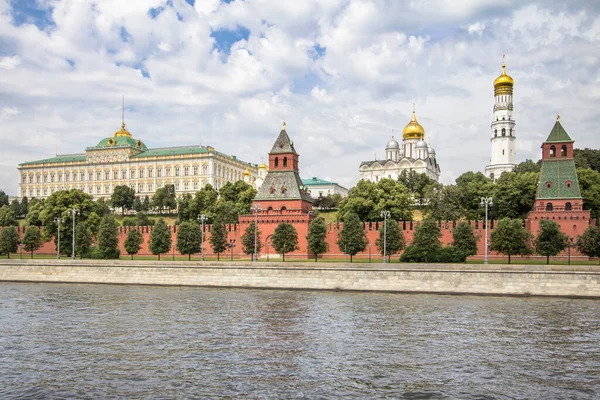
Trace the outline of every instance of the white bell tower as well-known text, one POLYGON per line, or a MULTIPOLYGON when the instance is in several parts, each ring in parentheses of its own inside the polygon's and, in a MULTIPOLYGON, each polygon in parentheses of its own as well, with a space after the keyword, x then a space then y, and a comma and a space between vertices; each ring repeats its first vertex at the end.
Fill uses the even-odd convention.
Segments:
POLYGON ((494 82, 494 95, 495 99, 494 108, 494 119, 491 125, 491 152, 490 163, 485 169, 485 175, 493 180, 497 180, 504 171, 512 171, 516 166, 516 136, 515 123, 513 115, 513 92, 514 80, 506 74, 504 58, 503 59, 501 75, 494 82))

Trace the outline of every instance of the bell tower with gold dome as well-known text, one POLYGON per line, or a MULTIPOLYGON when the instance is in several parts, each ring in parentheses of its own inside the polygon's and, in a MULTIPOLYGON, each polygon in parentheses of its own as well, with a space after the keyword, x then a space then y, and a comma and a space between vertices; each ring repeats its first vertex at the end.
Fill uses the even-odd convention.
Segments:
POLYGON ((493 180, 498 179, 503 172, 515 170, 516 164, 516 136, 515 123, 513 115, 513 94, 514 80, 506 72, 506 66, 503 56, 503 61, 501 73, 494 82, 494 95, 495 99, 494 108, 494 119, 491 125, 491 134, 490 138, 491 146, 491 151, 490 164, 486 166, 485 171, 486 176, 493 180))

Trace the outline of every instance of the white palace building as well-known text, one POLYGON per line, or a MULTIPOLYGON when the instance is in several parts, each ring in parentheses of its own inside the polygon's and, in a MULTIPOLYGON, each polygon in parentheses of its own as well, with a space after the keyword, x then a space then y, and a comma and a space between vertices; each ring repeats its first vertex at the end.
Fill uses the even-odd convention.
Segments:
POLYGON ((387 143, 385 150, 385 159, 361 162, 359 169, 361 179, 376 182, 383 178, 397 179, 404 170, 408 171, 412 170, 418 173, 423 173, 435 181, 439 181, 441 171, 436 159, 436 153, 434 149, 424 141, 425 133, 424 128, 418 123, 414 109, 410 121, 403 130, 403 139, 401 144, 392 136, 391 140, 387 143))

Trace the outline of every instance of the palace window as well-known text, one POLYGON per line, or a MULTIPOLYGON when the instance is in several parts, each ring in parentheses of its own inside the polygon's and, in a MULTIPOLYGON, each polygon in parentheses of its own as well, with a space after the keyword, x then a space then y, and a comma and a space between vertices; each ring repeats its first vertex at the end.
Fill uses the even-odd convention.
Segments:
POLYGON ((283 160, 283 166, 286 167, 287 165, 287 157, 284 157, 283 160))
POLYGON ((185 167, 184 168, 184 176, 189 176, 189 167, 187 166, 185 167))
POLYGON ((33 197, 33 189, 30 189, 29 192, 29 196, 32 197, 33 197))
POLYGON ((279 163, 278 161, 278 157, 275 157, 274 164, 275 168, 277 168, 279 163))
POLYGON ((96 180, 101 180, 101 173, 102 172, 98 171, 96 173, 96 180))
POLYGON ((88 187, 88 192, 89 194, 93 194, 93 187, 91 186, 88 187))
POLYGON ((193 173, 194 175, 198 175, 198 166, 194 166, 193 169, 193 173))
POLYGON ((118 179, 118 170, 114 170, 113 173, 113 177, 115 180, 118 179))
POLYGON ((151 168, 149 169, 148 170, 148 177, 151 178, 153 177, 153 169, 151 168))
POLYGON ((569 202, 568 201, 565 205, 565 210, 567 211, 571 211, 572 209, 572 204, 569 202))
POLYGON ((88 180, 91 181, 93 180, 93 172, 89 172, 88 175, 88 180))
POLYGON ((171 170, 168 166, 165 171, 165 175, 166 177, 170 177, 171 170))
POLYGON ((29 182, 30 184, 33 183, 33 175, 29 175, 29 182))
POLYGON ((101 187, 102 186, 98 185, 96 187, 96 194, 101 194, 101 187))
POLYGON ((105 185, 104 190, 105 194, 109 194, 110 192, 110 187, 109 185, 105 185))
POLYGON ((162 177, 162 168, 158 168, 157 171, 157 177, 160 177, 158 178, 162 177))
POLYGON ((136 170, 132 169, 130 171, 130 178, 134 179, 135 177, 135 171, 136 170))
POLYGON ((144 190, 144 184, 142 183, 141 182, 138 186, 138 192, 143 192, 144 190))
POLYGON ((503 137, 506 136, 506 129, 504 128, 502 128, 501 133, 503 137))
POLYGON ((566 157, 567 155, 567 147, 566 145, 562 145, 561 150, 561 157, 566 157))
POLYGON ((68 182, 70 181, 70 174, 68 171, 65 175, 65 181, 68 182))
POLYGON ((153 184, 151 183, 149 183, 148 186, 148 191, 151 192, 152 192, 153 188, 153 184))
POLYGON ((41 177, 38 173, 38 175, 36 175, 36 183, 41 183, 41 177))
POLYGON ((127 170, 125 169, 123 169, 121 173, 122 179, 126 179, 127 177, 127 170))
POLYGON ((178 177, 180 176, 180 168, 178 165, 175 169, 175 176, 178 177))
POLYGON ((58 182, 62 182, 62 173, 59 173, 58 176, 58 182))
POLYGON ((547 203, 546 206, 546 211, 553 211, 553 204, 551 203, 547 203))
POLYGON ((84 181, 85 179, 85 174, 86 173, 82 172, 80 174, 80 181, 84 181))
POLYGON ((180 186, 179 182, 176 182, 175 185, 175 190, 178 191, 180 190, 180 186))
POLYGON ((24 185, 27 181, 26 175, 24 173, 22 176, 22 182, 24 185))
POLYGON ((44 189, 43 193, 44 191, 44 196, 47 196, 48 191, 45 187, 44 189))
POLYGON ((194 181, 193 186, 195 191, 199 190, 198 187, 198 182, 196 181, 194 181))
POLYGON ((184 191, 186 191, 186 193, 189 189, 189 184, 190 183, 186 182, 184 184, 184 191))
POLYGON ((105 180, 109 180, 110 178, 110 171, 106 170, 108 171, 105 171, 105 180))
POLYGON ((207 174, 208 172, 208 165, 204 164, 202 167, 202 172, 203 174, 207 174))
POLYGON ((144 171, 145 170, 141 169, 139 171, 139 178, 144 178, 144 171))

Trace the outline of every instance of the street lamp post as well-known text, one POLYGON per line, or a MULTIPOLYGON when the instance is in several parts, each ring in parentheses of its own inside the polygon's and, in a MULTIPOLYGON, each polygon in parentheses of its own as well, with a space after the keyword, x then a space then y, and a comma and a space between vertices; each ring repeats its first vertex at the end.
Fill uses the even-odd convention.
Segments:
POLYGON ((230 261, 233 261, 233 249, 235 246, 235 239, 230 239, 229 245, 230 251, 230 261))
POLYGON ((53 221, 58 226, 57 231, 57 259, 60 259, 60 227, 62 220, 62 218, 60 217, 55 217, 53 221))
POLYGON ((369 263, 371 263, 371 243, 368 244, 369 254, 369 263))
POLYGON ((72 254, 71 256, 72 260, 75 260, 75 218, 77 210, 77 208, 70 208, 72 209, 68 210, 68 214, 72 216, 72 221, 73 219, 72 226, 72 254))
POLYGON ((257 241, 258 221, 258 212, 263 209, 257 204, 252 205, 252 210, 254 211, 255 215, 255 222, 254 243, 254 254, 253 261, 258 261, 257 250, 257 241))
POLYGON ((269 251, 270 241, 267 241, 266 245, 267 255, 267 263, 269 260, 269 251))
POLYGON ((206 215, 202 214, 197 219, 201 221, 201 261, 204 261, 204 226, 205 222, 207 219, 206 215))
POLYGON ((485 249, 484 264, 488 264, 488 224, 489 226, 488 219, 488 208, 493 206, 493 201, 492 197, 481 197, 481 201, 480 205, 485 207, 485 249))
POLYGON ((383 254, 383 263, 387 263, 386 249, 387 245, 387 219, 390 218, 391 213, 387 210, 383 210, 380 215, 384 218, 384 233, 383 254))

